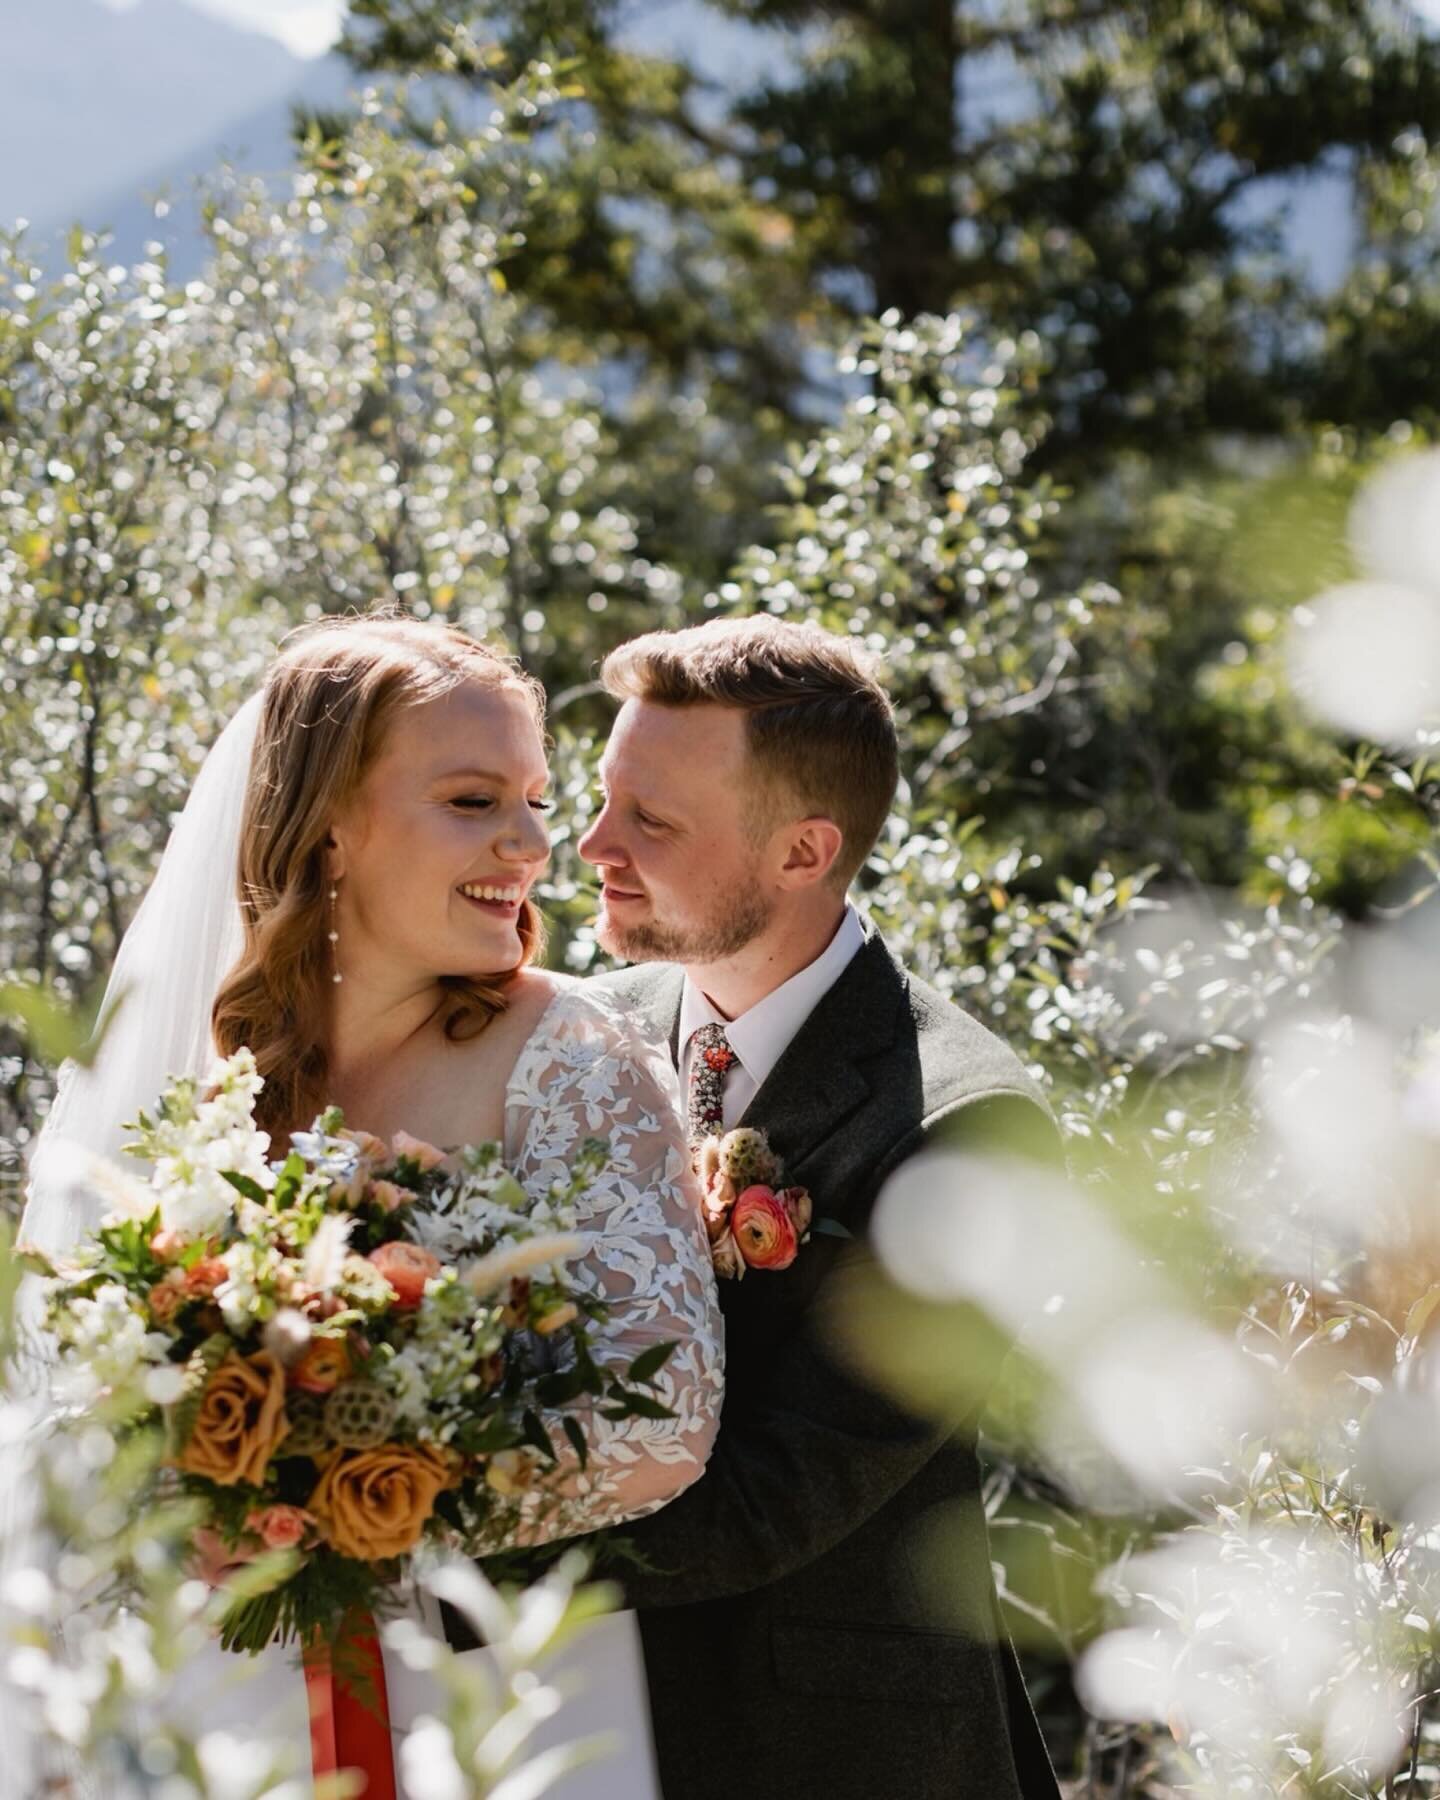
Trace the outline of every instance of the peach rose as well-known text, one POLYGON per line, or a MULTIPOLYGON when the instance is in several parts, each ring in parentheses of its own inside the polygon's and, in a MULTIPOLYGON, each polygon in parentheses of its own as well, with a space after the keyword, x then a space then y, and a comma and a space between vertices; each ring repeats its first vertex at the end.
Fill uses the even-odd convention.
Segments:
POLYGON ((151 1251, 159 1259, 169 1261, 177 1259, 188 1245, 189 1241, 183 1234, 170 1227, 162 1227, 153 1234, 150 1244, 151 1251))
POLYGON ((168 1324, 173 1318, 183 1300, 187 1297, 179 1284, 168 1276, 165 1280, 152 1286, 147 1297, 149 1308, 153 1318, 160 1325, 168 1324))
POLYGON ((536 1454, 524 1448, 511 1448, 491 1454, 486 1467, 486 1483, 496 1492, 505 1497, 520 1496, 533 1485, 537 1471, 536 1454))
POLYGON ((288 1504, 275 1504, 248 1514, 244 1529, 260 1537, 268 1550, 284 1550, 298 1547, 315 1521, 304 1509, 288 1504))
POLYGON ((363 1157, 378 1166, 390 1161, 390 1152, 382 1138, 366 1131, 348 1129, 343 1129, 338 1135, 344 1140, 354 1145, 363 1157))
POLYGON ((308 1393, 327 1394, 352 1372, 350 1350, 343 1339, 332 1337, 317 1337, 312 1340, 290 1370, 289 1379, 292 1385, 308 1393))
POLYGON ((371 1449, 339 1451, 328 1463, 307 1504, 327 1540, 339 1554, 361 1561, 381 1561, 404 1554, 418 1541, 438 1494, 457 1479, 459 1470, 454 1461, 427 1447, 389 1443, 371 1449))
POLYGON ((185 1287, 188 1294, 209 1296, 230 1276, 230 1270, 221 1258, 210 1256, 201 1258, 186 1271, 184 1277, 185 1287))
POLYGON ((579 1316, 579 1309, 574 1303, 566 1302, 553 1308, 535 1320, 534 1329, 539 1335, 550 1335, 566 1326, 579 1316))
POLYGON ((202 1396, 198 1416, 178 1462, 181 1469, 223 1485, 260 1485, 272 1455, 290 1428, 284 1409, 285 1381, 283 1366, 271 1352, 262 1351, 244 1359, 232 1351, 211 1375, 202 1396))
POLYGON ((391 1212, 415 1199, 415 1194, 409 1190, 387 1180, 376 1179, 369 1183, 366 1192, 366 1200, 379 1206, 386 1212, 391 1212))
POLYGON ((730 1224, 739 1253, 748 1267, 776 1271, 786 1269, 795 1259, 798 1249, 798 1234, 789 1208, 773 1189, 757 1183, 744 1190, 738 1197, 730 1216, 730 1224))
POLYGON ((423 1298, 426 1282, 440 1273, 442 1265, 435 1255, 421 1246, 404 1241, 394 1241, 382 1245, 370 1254, 368 1260, 391 1286, 400 1307, 417 1307, 423 1298))
POLYGON ((405 1132, 396 1132, 391 1141, 391 1149, 396 1160, 407 1159, 417 1164, 422 1173, 437 1167, 446 1160, 446 1153, 427 1141, 416 1138, 405 1132))

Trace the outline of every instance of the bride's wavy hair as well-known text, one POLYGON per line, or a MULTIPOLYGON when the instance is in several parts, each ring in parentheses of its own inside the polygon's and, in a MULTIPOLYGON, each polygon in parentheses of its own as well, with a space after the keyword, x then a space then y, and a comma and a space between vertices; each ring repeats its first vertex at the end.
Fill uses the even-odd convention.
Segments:
MULTIPOLYGON (((387 607, 315 621, 287 635, 266 678, 243 812, 237 874, 245 948, 218 990, 211 1021, 215 1043, 224 1056, 248 1045, 266 1084, 256 1105, 257 1122, 269 1130, 306 1123, 326 1102, 328 996, 331 984, 325 843, 332 821, 354 795, 382 749, 397 712, 441 697, 464 683, 521 692, 544 734, 544 689, 511 657, 484 645, 454 626, 430 625, 387 607)), ((438 978, 446 1004, 444 1034, 455 1042, 474 1037, 505 1009, 512 977, 543 950, 543 920, 527 896, 517 923, 523 954, 515 969, 489 976, 451 975, 438 978)))

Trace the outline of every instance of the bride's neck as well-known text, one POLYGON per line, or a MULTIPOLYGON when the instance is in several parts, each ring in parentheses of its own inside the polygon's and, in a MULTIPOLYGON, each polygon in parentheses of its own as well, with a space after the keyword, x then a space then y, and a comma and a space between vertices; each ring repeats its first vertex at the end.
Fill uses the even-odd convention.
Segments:
POLYGON ((364 1086, 376 1069, 387 1067, 418 1037, 426 1033, 442 1007, 444 996, 432 979, 421 985, 385 984, 349 976, 333 986, 327 1033, 329 1079, 336 1097, 348 1088, 364 1086))

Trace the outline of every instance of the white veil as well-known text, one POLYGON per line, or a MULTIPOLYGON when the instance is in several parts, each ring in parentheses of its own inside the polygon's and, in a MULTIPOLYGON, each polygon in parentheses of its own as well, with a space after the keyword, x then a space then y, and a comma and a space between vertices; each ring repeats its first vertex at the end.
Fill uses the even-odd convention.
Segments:
MULTIPOLYGON (((50 1255, 63 1254, 98 1223, 101 1207, 88 1176, 94 1157, 114 1158, 125 1140, 124 1126, 157 1098, 171 1075, 205 1076, 214 1058, 209 1016, 221 982, 238 957, 243 939, 237 884, 241 823, 262 698, 258 693, 244 703, 207 755, 145 897, 117 952, 99 1017, 115 1017, 90 1068, 67 1062, 30 1160, 28 1197, 19 1238, 50 1255)), ((29 1460, 46 1414, 49 1358, 39 1319, 41 1294, 28 1277, 17 1293, 18 1344, 0 1454, 0 1721, 7 1771, 17 1779, 55 1760, 36 1740, 36 1701, 17 1692, 7 1679, 10 1577, 28 1567, 43 1566, 49 1554, 35 1514, 38 1500, 29 1460)), ((77 1794, 91 1794, 91 1784, 66 1756, 63 1772, 77 1794)))
POLYGON ((215 1056, 209 1017, 220 983, 238 958, 243 939, 237 884, 241 822, 263 696, 257 693, 242 705, 207 755, 138 912, 121 941, 99 1016, 114 1019, 90 1068, 67 1063, 29 1163, 29 1199, 21 1224, 20 1239, 50 1254, 62 1253, 96 1223, 96 1203, 86 1192, 85 1171, 91 1156, 114 1157, 125 1139, 122 1127, 153 1103, 171 1076, 205 1076, 215 1056))

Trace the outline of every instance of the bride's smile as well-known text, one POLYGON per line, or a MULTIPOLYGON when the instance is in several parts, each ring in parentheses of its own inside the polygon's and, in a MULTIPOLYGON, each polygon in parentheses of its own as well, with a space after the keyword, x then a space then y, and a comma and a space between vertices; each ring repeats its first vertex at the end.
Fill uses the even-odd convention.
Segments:
POLYGON ((383 748, 347 809, 332 823, 331 877, 336 887, 337 968, 343 977, 402 992, 446 975, 487 976, 512 969, 523 959, 518 927, 523 903, 548 861, 547 794, 549 774, 535 711, 517 689, 466 683, 437 699, 404 710, 392 721, 383 748))

